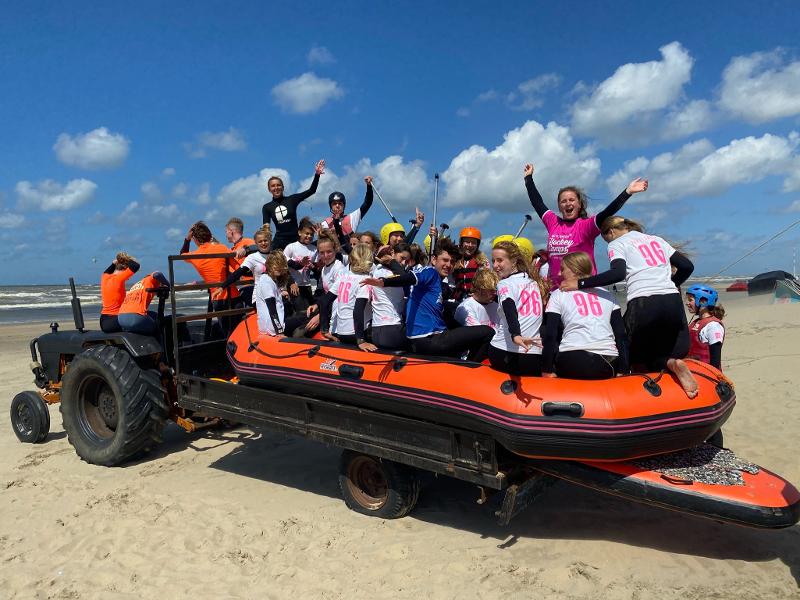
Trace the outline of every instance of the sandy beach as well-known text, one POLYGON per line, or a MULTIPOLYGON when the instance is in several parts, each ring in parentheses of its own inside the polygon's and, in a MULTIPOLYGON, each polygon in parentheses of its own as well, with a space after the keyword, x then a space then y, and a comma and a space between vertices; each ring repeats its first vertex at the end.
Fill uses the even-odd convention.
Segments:
MULTIPOLYGON (((512 598, 703 599, 800 598, 800 527, 777 531, 759 531, 713 522, 632 503, 562 483, 553 487, 532 507, 503 529, 477 503, 477 488, 442 477, 425 486, 418 508, 407 518, 390 522, 349 512, 340 498, 336 482, 338 450, 314 443, 249 429, 187 434, 174 425, 165 430, 164 442, 143 461, 120 468, 97 467, 81 462, 65 438, 57 405, 51 408, 51 433, 44 444, 19 444, 9 425, 9 405, 16 392, 33 388, 28 341, 47 329, 43 324, 4 326, 0 348, 0 597, 5 598, 512 598)), ((770 305, 770 298, 727 295, 721 300, 729 312, 723 358, 725 371, 736 384, 738 404, 724 431, 727 447, 800 486, 797 437, 800 432, 800 305, 770 305)))

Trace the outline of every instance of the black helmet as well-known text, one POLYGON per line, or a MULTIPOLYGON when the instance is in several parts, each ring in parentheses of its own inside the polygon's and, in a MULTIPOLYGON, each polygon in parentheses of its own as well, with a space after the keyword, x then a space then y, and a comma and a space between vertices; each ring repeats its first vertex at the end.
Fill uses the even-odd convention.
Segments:
POLYGON ((335 190, 334 192, 330 194, 328 199, 329 205, 329 209, 334 201, 340 201, 344 204, 343 208, 346 207, 346 199, 344 194, 335 190))

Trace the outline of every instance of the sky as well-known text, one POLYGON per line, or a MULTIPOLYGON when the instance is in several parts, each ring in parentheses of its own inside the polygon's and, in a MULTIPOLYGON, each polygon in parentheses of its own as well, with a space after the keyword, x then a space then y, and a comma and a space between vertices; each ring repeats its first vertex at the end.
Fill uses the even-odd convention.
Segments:
MULTIPOLYGON (((363 177, 369 174, 401 223, 407 223, 417 205, 431 222, 435 173, 440 174, 437 220, 457 231, 468 224, 482 229, 485 250, 491 237, 516 232, 527 212, 535 217, 525 234, 540 248, 547 237, 526 196, 522 174, 526 162, 535 165, 534 180, 553 209, 558 188, 575 183, 586 190, 595 213, 638 176, 649 178, 649 189, 629 202, 620 213, 640 221, 651 232, 687 246, 699 275, 712 275, 800 217, 800 13, 795 2, 504 2, 302 2, 23 2, 3 3, 0 40, 0 285, 99 281, 100 273, 121 249, 137 257, 147 272, 167 269, 167 255, 177 253, 191 224, 203 218, 222 241, 228 217, 241 216, 248 235, 260 226, 268 176, 281 175, 291 193, 309 186, 316 160, 326 158, 327 169, 316 195, 299 206, 299 216, 326 217, 328 193, 341 190, 353 211, 364 197, 363 177)), ((735 275, 792 268, 793 247, 800 249, 800 225, 727 272, 735 275)), ((390 219, 377 199, 360 228, 376 231, 390 219)), ((606 244, 598 238, 595 254, 603 258, 606 244)))

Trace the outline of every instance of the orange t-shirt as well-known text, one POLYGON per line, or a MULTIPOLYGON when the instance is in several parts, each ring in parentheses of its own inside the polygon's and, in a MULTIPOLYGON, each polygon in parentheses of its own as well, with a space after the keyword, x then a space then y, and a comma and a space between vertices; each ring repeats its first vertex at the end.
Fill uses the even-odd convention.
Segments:
POLYGON ((124 300, 120 306, 119 313, 133 313, 141 315, 147 314, 147 309, 155 294, 154 292, 149 292, 146 290, 160 287, 161 283, 150 274, 132 286, 125 296, 124 300))
MULTIPOLYGON (((233 258, 198 258, 185 261, 192 264, 198 272, 205 283, 221 283, 226 279, 229 273, 238 268, 233 258)), ((208 242, 198 246, 195 250, 188 252, 188 254, 197 255, 223 253, 230 253, 230 249, 220 243, 208 242)), ((231 298, 235 298, 239 296, 238 289, 233 286, 224 290, 216 299, 223 300, 228 298, 229 294, 231 298)), ((210 288, 211 293, 214 294, 221 288, 210 288)))
POLYGON ((125 281, 135 274, 129 267, 124 269, 110 274, 104 272, 101 276, 101 281, 100 285, 101 289, 102 307, 101 314, 108 315, 117 315, 124 300, 126 295, 125 286, 125 281))
MULTIPOLYGON (((254 245, 255 241, 252 239, 243 237, 231 247, 231 251, 236 252, 239 248, 254 245)), ((240 259, 233 256, 233 260, 236 266, 230 271, 240 268, 244 260, 244 257, 240 259)), ((254 281, 253 277, 243 277, 239 280, 243 283, 253 283, 254 281)))

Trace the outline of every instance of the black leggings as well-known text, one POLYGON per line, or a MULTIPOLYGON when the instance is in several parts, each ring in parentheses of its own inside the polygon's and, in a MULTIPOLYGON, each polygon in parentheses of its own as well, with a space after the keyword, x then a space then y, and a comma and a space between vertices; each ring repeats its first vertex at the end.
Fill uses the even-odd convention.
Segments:
POLYGON ((117 315, 113 315, 101 314, 99 322, 101 330, 105 333, 111 333, 120 332, 123 330, 119 324, 117 315))
POLYGON ((371 328, 371 337, 372 343, 380 349, 391 350, 402 350, 408 348, 408 342, 405 334, 405 330, 402 324, 375 327, 371 328))
POLYGON ((688 353, 690 342, 688 327, 681 295, 677 293, 666 294, 635 298, 627 304, 624 320, 630 344, 630 363, 633 370, 659 371, 665 369, 669 358, 684 358, 688 353))
POLYGON ((555 362, 558 378, 593 380, 613 378, 616 374, 616 367, 617 357, 611 356, 606 356, 583 350, 573 350, 558 353, 555 362))
POLYGON ((294 309, 295 313, 305 313, 309 306, 314 303, 313 293, 310 285, 308 286, 298 286, 299 290, 298 296, 291 296, 291 303, 294 309))
POLYGON ((487 347, 495 332, 492 327, 480 325, 482 326, 465 326, 424 337, 411 339, 410 343, 414 352, 420 354, 455 357, 459 357, 468 352, 467 360, 481 362, 486 357, 487 347))
POLYGON ((490 345, 488 350, 488 354, 491 366, 496 370, 506 373, 514 375, 541 376, 541 354, 508 352, 490 345))

